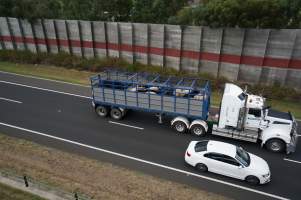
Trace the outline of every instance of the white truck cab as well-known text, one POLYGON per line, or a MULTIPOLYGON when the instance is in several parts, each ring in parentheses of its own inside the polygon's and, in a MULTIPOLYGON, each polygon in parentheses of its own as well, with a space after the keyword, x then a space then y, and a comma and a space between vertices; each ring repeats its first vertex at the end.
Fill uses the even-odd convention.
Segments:
POLYGON ((262 146, 266 146, 267 149, 274 152, 280 152, 286 150, 287 153, 294 152, 297 141, 297 124, 293 116, 289 113, 282 112, 271 109, 265 105, 265 98, 256 95, 250 94, 233 84, 227 83, 225 87, 220 109, 218 124, 213 126, 212 134, 244 140, 256 142, 260 139, 262 146))

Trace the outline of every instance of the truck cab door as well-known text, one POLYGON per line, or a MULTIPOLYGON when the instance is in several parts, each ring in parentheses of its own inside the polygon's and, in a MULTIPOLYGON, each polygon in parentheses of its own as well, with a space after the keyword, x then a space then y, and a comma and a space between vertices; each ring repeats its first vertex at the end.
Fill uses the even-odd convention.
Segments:
POLYGON ((245 127, 248 128, 254 128, 258 129, 260 126, 260 124, 262 120, 262 110, 260 109, 249 108, 248 113, 246 117, 245 127))

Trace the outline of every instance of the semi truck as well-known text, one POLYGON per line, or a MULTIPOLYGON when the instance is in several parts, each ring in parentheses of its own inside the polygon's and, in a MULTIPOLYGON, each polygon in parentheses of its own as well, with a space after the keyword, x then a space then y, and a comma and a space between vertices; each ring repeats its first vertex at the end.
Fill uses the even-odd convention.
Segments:
POLYGON ((136 110, 155 113, 158 118, 158 122, 162 124, 162 119, 167 116, 172 119, 170 125, 177 133, 184 133, 188 132, 197 136, 204 136, 208 134, 216 135, 241 140, 258 143, 270 151, 291 153, 295 151, 298 137, 297 130, 297 123, 293 115, 289 112, 287 113, 274 110, 266 105, 266 99, 262 96, 251 94, 232 83, 226 83, 219 109, 219 113, 213 116, 209 113, 211 93, 209 81, 191 77, 162 76, 162 75, 113 70, 106 70, 90 78, 92 93, 92 104, 97 115, 101 117, 105 117, 109 115, 116 120, 120 120, 125 117, 128 110, 136 110))

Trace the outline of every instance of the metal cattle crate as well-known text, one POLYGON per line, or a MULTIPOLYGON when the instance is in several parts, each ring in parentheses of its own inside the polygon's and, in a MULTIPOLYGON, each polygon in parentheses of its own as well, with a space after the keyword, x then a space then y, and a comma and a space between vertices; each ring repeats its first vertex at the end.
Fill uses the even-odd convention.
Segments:
POLYGON ((114 107, 121 107, 127 109, 141 110, 149 112, 153 112, 161 114, 183 116, 195 119, 196 118, 207 120, 208 115, 208 111, 210 104, 210 88, 209 81, 190 77, 185 77, 165 76, 138 72, 140 73, 107 70, 97 75, 91 77, 91 83, 93 99, 93 103, 96 105, 106 105, 114 107))

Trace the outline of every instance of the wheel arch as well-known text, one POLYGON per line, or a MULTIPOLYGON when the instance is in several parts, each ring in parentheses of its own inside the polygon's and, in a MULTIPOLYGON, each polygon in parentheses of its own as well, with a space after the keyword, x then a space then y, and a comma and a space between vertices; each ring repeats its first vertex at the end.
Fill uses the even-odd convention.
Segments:
POLYGON ((173 126, 176 121, 180 121, 184 123, 186 126, 188 130, 190 126, 189 120, 185 117, 181 116, 178 116, 174 118, 171 122, 171 126, 173 126))

